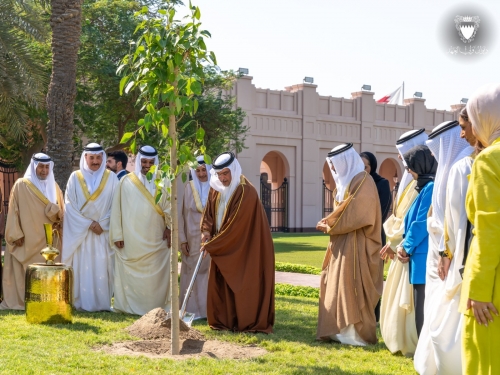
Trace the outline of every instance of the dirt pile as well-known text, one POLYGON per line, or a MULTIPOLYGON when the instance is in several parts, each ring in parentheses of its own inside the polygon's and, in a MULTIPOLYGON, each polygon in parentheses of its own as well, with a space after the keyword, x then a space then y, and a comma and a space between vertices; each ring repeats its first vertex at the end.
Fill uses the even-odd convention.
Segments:
POLYGON ((96 349, 110 354, 119 355, 141 355, 153 358, 160 358, 183 359, 208 357, 219 359, 246 359, 255 357, 268 353, 263 349, 253 345, 247 346, 242 346, 226 342, 222 342, 214 340, 206 340, 204 336, 196 330, 189 327, 181 321, 180 334, 180 355, 172 356, 170 351, 171 347, 170 339, 171 337, 171 320, 168 314, 162 308, 158 308, 151 311, 139 319, 126 330, 132 335, 140 338, 143 340, 117 343, 96 349))
MULTIPOLYGON (((126 329, 132 335, 146 340, 163 339, 171 339, 171 320, 166 311, 161 308, 156 308, 147 313, 126 329)), ((204 336, 197 331, 187 326, 184 322, 180 321, 180 339, 183 340, 190 339, 199 340, 203 340, 204 336)))

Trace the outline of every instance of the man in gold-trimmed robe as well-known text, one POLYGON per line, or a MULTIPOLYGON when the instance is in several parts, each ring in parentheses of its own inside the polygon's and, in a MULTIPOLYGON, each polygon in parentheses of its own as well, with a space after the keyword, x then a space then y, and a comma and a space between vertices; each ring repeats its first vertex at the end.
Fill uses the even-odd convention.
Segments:
POLYGON ((375 314, 374 310, 382 293, 383 275, 379 252, 381 248, 381 211, 378 207, 379 198, 376 186, 371 176, 364 171, 364 163, 350 143, 338 146, 329 153, 327 159, 337 186, 335 198, 334 211, 327 217, 318 222, 317 229, 330 235, 330 240, 323 264, 321 276, 317 340, 333 340, 346 344, 362 346, 377 343, 375 314))
MULTIPOLYGON (((210 188, 210 184, 208 176, 210 172, 211 166, 205 163, 203 155, 197 157, 198 165, 196 169, 190 169, 192 180, 185 185, 179 220, 179 243, 181 244, 182 258, 182 263, 180 277, 180 304, 183 303, 187 290, 191 280, 200 254, 199 250, 201 247, 201 237, 200 224, 210 188)), ((207 314, 207 291, 210 260, 210 256, 206 256, 202 262, 194 285, 185 310, 195 314, 195 319, 206 318, 207 314)))
MULTIPOLYGON (((405 170, 399 187, 393 215, 388 218, 384 224, 384 228, 387 238, 387 243, 381 251, 381 256, 385 259, 392 258, 382 296, 380 327, 382 336, 387 347, 393 354, 399 351, 404 355, 409 356, 414 354, 418 339, 415 321, 415 315, 413 293, 413 288, 409 281, 409 264, 401 262, 393 255, 397 254, 397 247, 403 242, 404 228, 404 219, 418 193, 415 189, 416 182, 409 173, 405 170)), ((428 138, 423 129, 409 131, 403 134, 396 143, 400 158, 406 168, 406 162, 401 156, 415 146, 424 144, 428 138)))
POLYGON ((166 188, 162 192, 162 196, 156 204, 157 188, 154 181, 156 172, 152 174, 152 179, 148 181, 147 174, 153 165, 158 166, 158 153, 152 146, 144 146, 139 149, 135 162, 135 171, 123 177, 117 190, 113 203, 110 232, 110 240, 115 251, 114 303, 113 307, 114 311, 138 315, 143 315, 155 308, 159 307, 169 311, 171 305, 170 278, 171 230, 170 201, 166 188))
POLYGON ((3 281, 3 294, 4 298, 1 304, 0 309, 9 309, 24 310, 25 284, 25 276, 27 267, 31 264, 39 262, 46 263, 40 252, 46 245, 44 223, 52 223, 58 230, 59 236, 55 235, 54 246, 61 248, 61 242, 60 223, 63 215, 64 203, 61 190, 55 181, 53 173, 53 163, 49 157, 41 152, 33 156, 24 177, 17 180, 12 189, 9 201, 9 212, 6 225, 5 238, 7 244, 4 258, 3 281))
POLYGON ((272 333, 275 316, 274 291, 275 282, 274 259, 274 248, 268 221, 256 190, 242 174, 240 165, 232 152, 227 152, 218 156, 214 161, 210 179, 211 188, 201 223, 203 249, 211 255, 207 300, 207 320, 212 329, 240 332, 255 332, 272 333))
POLYGON ((67 235, 63 243, 63 263, 72 266, 74 271, 74 305, 76 309, 87 311, 109 311, 111 306, 114 255, 109 243, 109 227, 113 195, 118 184, 118 180, 115 174, 107 170, 105 164, 106 155, 102 147, 95 143, 90 143, 85 147, 80 160, 80 170, 73 172, 70 177, 66 188, 64 225, 67 235))

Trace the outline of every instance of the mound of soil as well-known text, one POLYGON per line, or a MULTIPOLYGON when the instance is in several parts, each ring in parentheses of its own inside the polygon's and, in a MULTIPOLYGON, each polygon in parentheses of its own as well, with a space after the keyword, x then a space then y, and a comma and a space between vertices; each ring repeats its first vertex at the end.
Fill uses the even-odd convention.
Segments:
POLYGON ((109 354, 120 355, 130 355, 134 356, 141 355, 151 358, 159 358, 182 359, 201 358, 205 357, 219 359, 248 359, 266 354, 267 350, 254 346, 241 346, 226 342, 222 342, 214 340, 206 340, 208 341, 188 339, 180 341, 180 355, 172 356, 170 350, 171 344, 169 340, 145 340, 117 343, 100 349, 109 354))
POLYGON ((254 346, 242 346, 226 342, 222 342, 214 340, 206 340, 201 333, 189 327, 181 321, 180 328, 180 355, 172 356, 170 351, 171 347, 170 339, 171 337, 171 320, 168 314, 162 308, 158 308, 151 311, 139 319, 126 330, 132 335, 140 338, 143 340, 117 343, 97 349, 110 354, 119 355, 143 355, 152 358, 164 358, 183 359, 207 357, 222 359, 245 359, 259 356, 268 353, 264 349, 254 346))
MULTIPOLYGON (((161 308, 156 308, 147 313, 126 329, 133 336, 135 336, 145 340, 164 339, 171 339, 171 319, 165 310, 161 308)), ((182 321, 180 321, 180 339, 183 340, 189 339, 200 340, 204 339, 203 335, 197 331, 189 327, 182 321)))

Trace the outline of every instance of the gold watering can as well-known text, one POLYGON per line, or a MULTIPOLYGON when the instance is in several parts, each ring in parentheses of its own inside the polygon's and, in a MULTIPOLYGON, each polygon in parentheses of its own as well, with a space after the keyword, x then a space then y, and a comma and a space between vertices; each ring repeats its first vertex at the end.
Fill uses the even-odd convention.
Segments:
POLYGON ((47 247, 41 250, 41 254, 45 259, 47 263, 36 263, 28 266, 26 273, 25 294, 25 301, 26 317, 28 322, 38 324, 42 323, 51 324, 59 324, 72 323, 73 287, 73 272, 72 267, 59 263, 55 263, 55 259, 60 253, 56 247, 53 247, 53 235, 52 224, 46 223, 44 225, 47 247))

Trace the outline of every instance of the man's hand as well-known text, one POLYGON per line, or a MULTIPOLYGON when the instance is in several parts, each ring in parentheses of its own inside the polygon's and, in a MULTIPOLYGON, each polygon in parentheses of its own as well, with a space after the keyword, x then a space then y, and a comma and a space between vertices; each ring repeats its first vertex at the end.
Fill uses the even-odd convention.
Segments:
POLYGON ((451 261, 452 260, 447 257, 440 257, 438 267, 438 274, 440 278, 440 279, 444 281, 448 274, 451 261))
POLYGON ((116 241, 115 244, 116 247, 120 249, 122 249, 124 246, 124 241, 116 241))
POLYGON ((93 221, 89 228, 91 231, 98 235, 102 234, 103 233, 103 229, 102 228, 98 222, 93 221))
POLYGON ((184 243, 182 244, 181 245, 181 251, 185 256, 189 256, 189 249, 190 251, 188 243, 184 243))
POLYGON ((22 246, 23 246, 24 242, 24 237, 23 237, 19 239, 15 241, 14 240, 14 244, 19 247, 22 246))
POLYGON ((202 244, 211 240, 212 237, 209 232, 203 232, 201 238, 201 240, 202 244))
POLYGON ((467 309, 472 308, 474 316, 478 324, 488 326, 488 321, 493 322, 492 312, 493 313, 498 316, 498 312, 494 305, 490 302, 484 302, 476 301, 468 298, 467 305, 467 309))
POLYGON ((389 258, 390 259, 393 260, 395 255, 395 253, 390 247, 390 243, 388 243, 381 249, 380 253, 381 259, 387 262, 389 258))
POLYGON ((398 247, 397 250, 398 260, 402 263, 408 263, 409 261, 409 257, 407 253, 406 252, 403 247, 398 247))
POLYGON ((171 245, 171 229, 167 228, 166 228, 163 234, 163 240, 165 240, 167 241, 167 245, 170 249, 171 245))
POLYGON ((326 219, 321 219, 317 224, 316 228, 319 232, 320 231, 324 233, 327 233, 327 227, 326 219))

